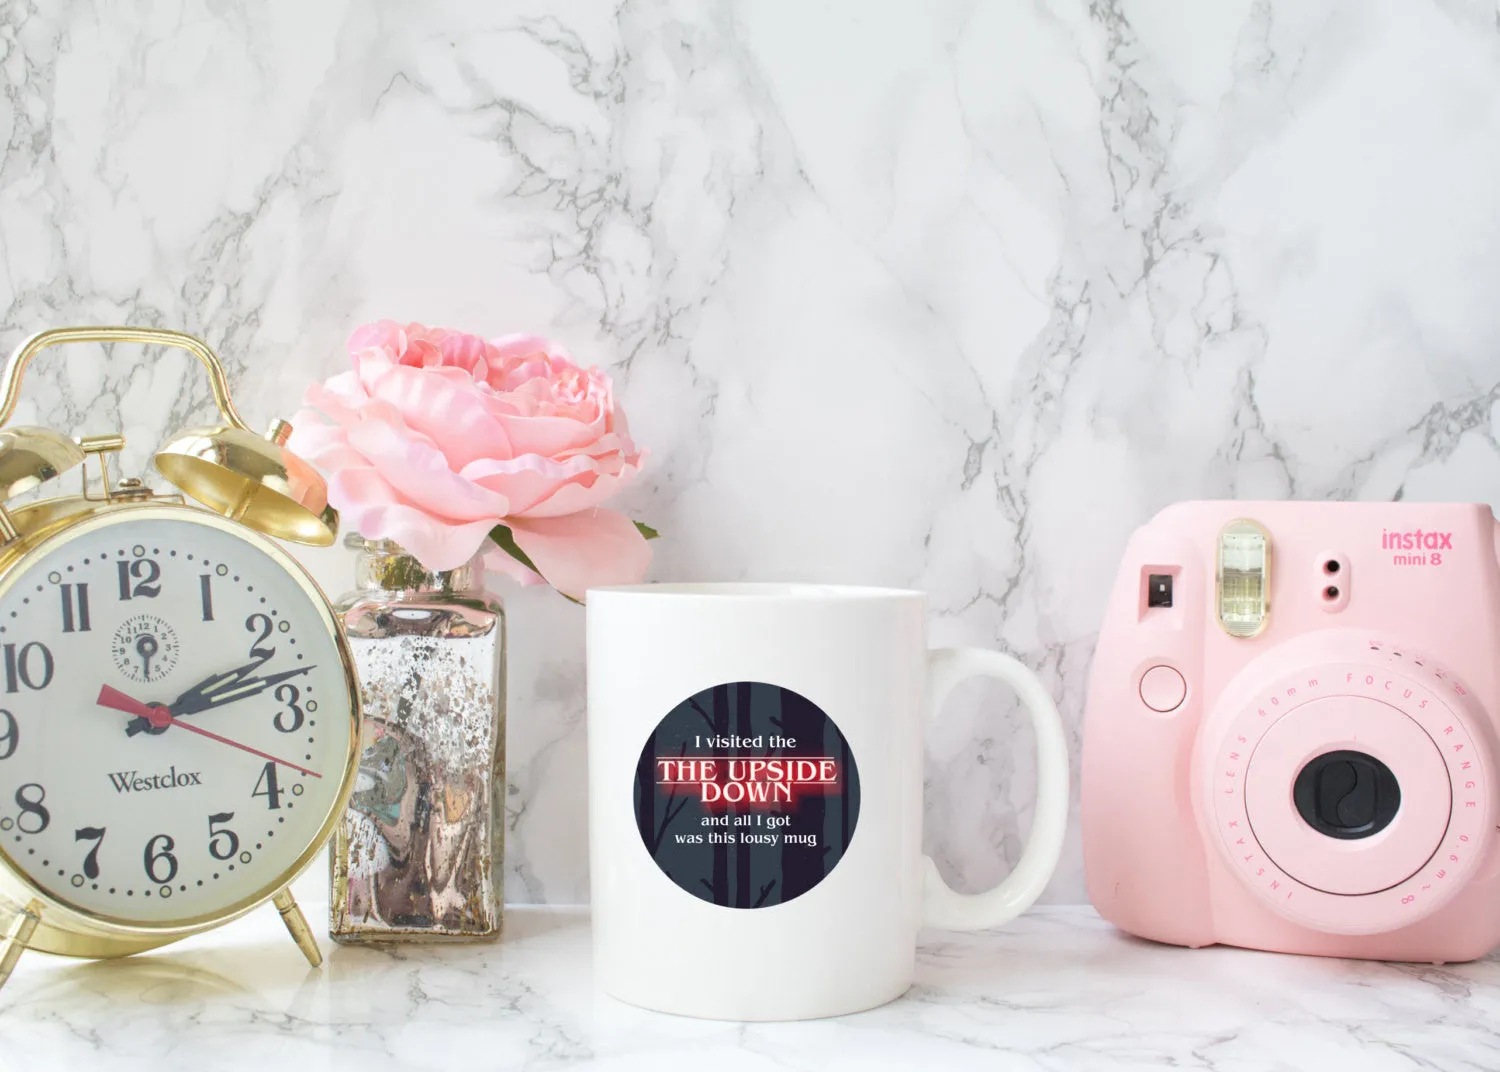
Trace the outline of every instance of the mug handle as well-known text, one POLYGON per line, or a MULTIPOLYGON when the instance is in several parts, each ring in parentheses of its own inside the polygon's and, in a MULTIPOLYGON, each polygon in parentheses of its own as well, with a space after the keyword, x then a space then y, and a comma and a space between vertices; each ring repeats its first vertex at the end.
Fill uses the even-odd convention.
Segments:
POLYGON ((931 857, 924 857, 923 925, 956 930, 975 930, 1000 926, 1024 912, 1040 896, 1056 868, 1064 842, 1069 805, 1070 777, 1066 739, 1059 713, 1045 687, 1033 672, 1011 656, 983 648, 932 649, 928 656, 927 712, 936 713, 957 683, 974 676, 993 677, 1009 684, 1029 711, 1037 740, 1037 803, 1030 836, 1021 857, 1009 876, 992 890, 972 895, 958 893, 945 883, 931 857))

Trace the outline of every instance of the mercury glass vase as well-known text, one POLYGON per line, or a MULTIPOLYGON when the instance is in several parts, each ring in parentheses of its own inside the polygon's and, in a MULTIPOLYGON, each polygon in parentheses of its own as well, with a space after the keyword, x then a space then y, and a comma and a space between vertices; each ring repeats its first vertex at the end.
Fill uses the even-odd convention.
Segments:
POLYGON ((330 936, 345 943, 498 938, 501 929, 503 900, 505 626, 501 602, 485 592, 479 558, 456 570, 430 572, 394 543, 352 537, 345 543, 356 550, 356 588, 338 604, 359 674, 364 725, 359 775, 348 806, 331 844, 330 936))

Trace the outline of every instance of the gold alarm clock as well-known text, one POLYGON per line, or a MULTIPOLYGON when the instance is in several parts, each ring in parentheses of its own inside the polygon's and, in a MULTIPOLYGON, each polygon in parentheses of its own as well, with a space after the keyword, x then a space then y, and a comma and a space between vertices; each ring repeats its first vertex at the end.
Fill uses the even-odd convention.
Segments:
POLYGON ((176 332, 119 326, 46 330, 21 344, 6 367, 0 399, 0 933, 0 985, 26 948, 79 957, 116 957, 151 949, 222 924, 272 899, 306 958, 316 967, 322 958, 287 887, 323 846, 341 815, 357 772, 359 713, 353 660, 332 608, 311 577, 268 536, 318 546, 332 543, 338 522, 318 473, 283 447, 291 427, 277 420, 264 438, 249 429, 233 407, 221 362, 202 341, 176 332), (119 434, 70 439, 46 428, 8 427, 28 362, 48 346, 82 342, 151 344, 185 349, 205 365, 223 425, 183 432, 158 450, 154 467, 184 495, 155 493, 133 478, 111 485, 104 457, 125 445, 119 434), (99 480, 91 489, 85 466, 82 494, 7 507, 12 498, 87 461, 98 458, 99 480))

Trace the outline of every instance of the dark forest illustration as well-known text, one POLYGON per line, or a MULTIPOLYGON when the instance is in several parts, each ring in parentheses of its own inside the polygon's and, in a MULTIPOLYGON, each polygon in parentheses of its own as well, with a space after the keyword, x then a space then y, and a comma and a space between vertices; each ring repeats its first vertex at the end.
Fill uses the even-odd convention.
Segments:
POLYGON ((792 900, 817 885, 841 859, 855 832, 861 794, 855 761, 841 732, 817 705, 791 690, 761 682, 734 682, 707 688, 674 707, 645 742, 638 762, 633 796, 638 826, 646 850, 672 882, 705 901, 732 908, 760 908, 792 900), (719 785, 709 795, 718 797, 730 759, 770 759, 834 760, 837 784, 797 786, 793 799, 752 802, 705 801, 700 786, 662 783, 660 760, 715 760, 719 785))

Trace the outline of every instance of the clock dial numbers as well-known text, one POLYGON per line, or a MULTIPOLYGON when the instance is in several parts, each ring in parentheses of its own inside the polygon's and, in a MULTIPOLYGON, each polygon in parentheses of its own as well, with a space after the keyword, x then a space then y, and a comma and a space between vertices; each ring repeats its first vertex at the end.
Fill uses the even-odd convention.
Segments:
POLYGON ((237 833, 220 824, 225 824, 234 818, 234 812, 225 812, 208 816, 209 838, 209 853, 213 858, 223 861, 232 859, 238 853, 240 843, 237 833))
POLYGON ((334 810, 353 743, 349 685, 326 607, 268 543, 185 508, 153 506, 90 519, 46 542, 0 580, 0 843, 6 864, 54 898, 104 919, 149 925, 211 915, 280 889, 334 810))
POLYGON ((158 834, 147 842, 143 856, 145 872, 152 882, 159 884, 169 883, 176 877, 178 870, 178 861, 172 850, 176 847, 174 839, 169 834, 158 834))
POLYGON ((21 810, 16 822, 17 829, 26 834, 39 834, 45 831, 50 823, 51 815, 44 803, 46 791, 39 783, 25 783, 17 789, 14 798, 15 804, 21 810))
POLYGON ((156 598, 161 592, 159 581, 161 574, 160 564, 154 559, 146 558, 138 558, 132 561, 121 560, 117 562, 119 593, 120 601, 127 601, 134 598, 156 598))
POLYGON ((298 704, 301 694, 297 686, 287 682, 277 686, 274 693, 275 698, 284 704, 286 708, 276 713, 273 723, 276 729, 283 733, 291 733, 300 730, 304 721, 304 711, 298 704))
POLYGON ((54 658, 49 648, 41 642, 33 641, 21 646, 18 652, 16 643, 7 643, 3 646, 5 689, 6 693, 18 693, 22 687, 37 691, 44 689, 52 683, 55 667, 54 658))
POLYGON ((252 798, 266 797, 268 809, 275 810, 280 808, 281 791, 278 787, 277 766, 274 761, 267 761, 262 769, 259 777, 251 794, 252 798))
POLYGON ((93 845, 84 858, 81 872, 89 879, 96 879, 99 875, 98 855, 106 833, 106 827, 85 827, 75 830, 75 841, 92 841, 93 845))
POLYGON ((63 633, 86 632, 91 630, 88 596, 88 585, 84 583, 59 585, 62 613, 62 629, 63 633))
POLYGON ((259 662, 266 662, 275 656, 276 650, 274 646, 268 648, 263 646, 271 636, 274 628, 271 618, 263 613, 252 613, 246 620, 245 629, 256 636, 249 650, 249 657, 259 662))

